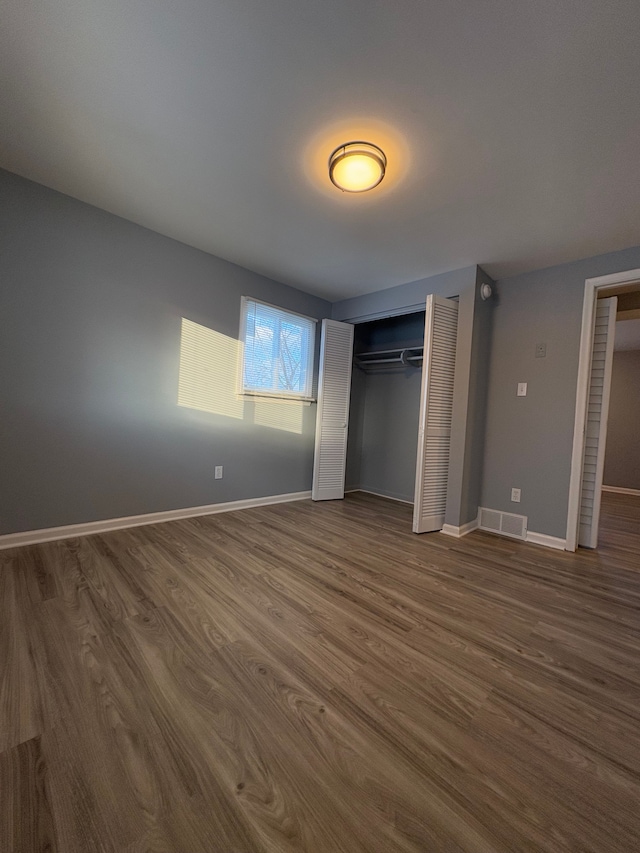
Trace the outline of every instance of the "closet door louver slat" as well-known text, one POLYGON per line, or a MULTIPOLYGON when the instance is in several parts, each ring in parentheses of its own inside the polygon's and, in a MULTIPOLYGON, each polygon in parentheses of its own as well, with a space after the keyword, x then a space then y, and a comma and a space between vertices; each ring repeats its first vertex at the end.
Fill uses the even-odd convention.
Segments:
POLYGON ((344 497, 345 475, 354 329, 352 325, 330 320, 323 320, 321 338, 318 397, 312 493, 312 500, 323 500, 340 499, 344 497))
POLYGON ((458 302, 431 295, 427 298, 421 399, 413 525, 413 531, 419 533, 442 529, 444 522, 448 480, 458 319, 458 302))
POLYGON ((597 542, 603 473, 611 371, 612 367, 617 303, 617 297, 597 300, 587 411, 579 521, 578 544, 585 547, 596 548, 597 542))

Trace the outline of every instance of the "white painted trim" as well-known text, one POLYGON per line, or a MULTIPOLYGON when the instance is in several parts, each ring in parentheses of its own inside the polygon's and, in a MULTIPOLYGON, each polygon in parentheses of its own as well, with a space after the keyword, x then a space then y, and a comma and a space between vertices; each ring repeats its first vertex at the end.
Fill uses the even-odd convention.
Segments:
POLYGON ((326 318, 322 320, 318 368, 318 386, 312 478, 312 501, 343 499, 346 474, 349 416, 351 396, 354 330, 354 325, 326 318), (334 428, 345 430, 341 435, 339 455, 334 442, 326 433, 334 428), (341 359, 339 337, 347 335, 348 350, 341 359), (339 478, 339 485, 333 486, 323 484, 323 476, 328 472, 334 475, 334 484, 339 478), (336 370, 336 360, 340 360, 340 370, 336 370), (337 418, 342 410, 344 420, 337 418))
POLYGON ((413 502, 409 500, 370 490, 361 488, 350 489, 348 493, 360 492, 391 500, 411 506, 413 506, 413 502))
POLYGON ((565 539, 544 534, 537 533, 527 530, 526 538, 526 542, 543 546, 559 550, 565 550, 567 544, 565 539))
POLYGON ((577 384, 573 442, 567 519, 566 550, 575 551, 577 546, 579 514, 582 480, 582 469, 589 383, 595 316, 595 303, 599 290, 615 287, 640 280, 640 268, 629 271, 587 279, 585 281, 577 384))
POLYGON ((626 284, 634 284, 640 282, 640 269, 635 269, 587 279, 585 283, 589 284, 593 287, 599 290, 609 288, 616 288, 626 284))
POLYGON ((567 519, 566 550, 575 551, 577 546, 579 511, 580 505, 586 419, 594 324, 595 320, 595 308, 596 290, 590 279, 585 284, 582 319, 574 424, 574 431, 567 519))
MULTIPOLYGON (((611 387, 616 319, 617 297, 613 296, 600 300, 602 304, 609 305, 609 314, 607 326, 607 336, 600 417, 600 432, 597 449, 595 478, 594 482, 595 492, 592 511, 591 526, 589 533, 588 540, 580 542, 580 534, 578 538, 578 543, 591 548, 597 548, 605 456, 610 395, 611 387)), ((591 379, 588 394, 591 395, 591 379)))
POLYGON ((478 518, 468 522, 461 526, 457 526, 446 524, 444 524, 441 532, 452 537, 461 538, 474 530, 478 529, 478 518))
POLYGON ((621 494, 636 495, 640 496, 640 489, 636 489, 620 487, 608 486, 602 485, 602 491, 613 493, 621 494))
POLYGON ((0 550, 16 547, 105 532, 189 518, 209 515, 250 508, 308 499, 312 496, 310 490, 295 493, 291 493, 233 501, 204 506, 172 510, 57 527, 0 535, 0 550))

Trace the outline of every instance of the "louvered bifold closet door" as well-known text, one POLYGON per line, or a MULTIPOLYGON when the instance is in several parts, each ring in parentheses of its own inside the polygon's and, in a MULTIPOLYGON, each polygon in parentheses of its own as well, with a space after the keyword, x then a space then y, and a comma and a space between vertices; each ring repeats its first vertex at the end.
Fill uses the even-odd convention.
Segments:
POLYGON ((448 480, 456 355, 458 319, 458 302, 431 295, 427 297, 422 382, 413 524, 413 532, 420 533, 442 529, 444 522, 448 480))
POLYGON ((354 331, 353 325, 330 320, 323 320, 321 341, 314 463, 312 489, 312 500, 340 499, 344 497, 349 409, 354 331))
POLYGON ((578 540, 578 544, 585 547, 595 548, 597 544, 607 427, 617 304, 617 296, 597 300, 589 385, 587 416, 585 428, 583 465, 578 540))

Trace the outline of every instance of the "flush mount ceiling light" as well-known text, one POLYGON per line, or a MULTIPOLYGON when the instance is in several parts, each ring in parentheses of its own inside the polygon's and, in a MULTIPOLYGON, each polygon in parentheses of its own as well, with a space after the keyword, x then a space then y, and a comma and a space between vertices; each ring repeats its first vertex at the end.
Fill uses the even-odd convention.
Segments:
POLYGON ((387 160, 383 151, 376 145, 362 141, 353 141, 338 146, 332 153, 329 159, 329 175, 333 184, 344 192, 357 193, 364 192, 372 189, 381 182, 385 174, 387 160))

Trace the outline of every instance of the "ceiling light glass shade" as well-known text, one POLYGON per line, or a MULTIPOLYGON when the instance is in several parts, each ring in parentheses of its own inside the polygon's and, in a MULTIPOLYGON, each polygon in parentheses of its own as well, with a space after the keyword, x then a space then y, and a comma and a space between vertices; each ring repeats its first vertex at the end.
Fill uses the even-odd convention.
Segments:
POLYGON ((373 144, 361 141, 354 141, 339 146, 332 153, 329 159, 329 175, 333 184, 343 191, 354 193, 364 192, 373 188, 381 182, 385 174, 387 160, 383 151, 373 144))

